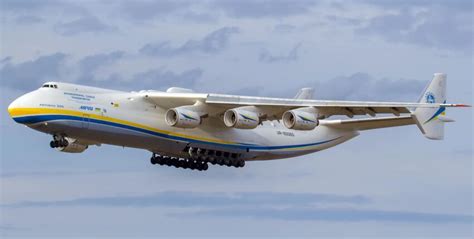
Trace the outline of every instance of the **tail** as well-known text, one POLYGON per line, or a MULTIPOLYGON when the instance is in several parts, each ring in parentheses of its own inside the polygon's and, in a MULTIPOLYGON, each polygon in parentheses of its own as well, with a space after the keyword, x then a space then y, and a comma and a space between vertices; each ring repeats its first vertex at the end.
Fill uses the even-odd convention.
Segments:
MULTIPOLYGON (((442 140, 444 137, 444 126, 445 122, 451 122, 453 121, 445 117, 445 107, 440 107, 438 108, 417 108, 413 113, 416 122, 418 126, 426 138, 434 140, 442 140)), ((433 79, 427 87, 423 93, 420 98, 420 103, 446 103, 446 74, 440 73, 435 73, 433 79)))

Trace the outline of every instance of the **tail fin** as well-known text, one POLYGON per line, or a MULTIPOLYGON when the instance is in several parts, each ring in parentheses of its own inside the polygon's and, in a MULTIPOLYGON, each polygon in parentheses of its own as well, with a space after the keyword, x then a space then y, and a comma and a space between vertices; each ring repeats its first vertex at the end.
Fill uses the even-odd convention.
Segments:
MULTIPOLYGON (((442 140, 444 137, 444 123, 450 121, 444 117, 446 107, 440 107, 438 108, 417 108, 413 114, 418 126, 426 138, 434 140, 442 140)), ((440 73, 435 73, 433 79, 427 87, 423 93, 420 98, 420 103, 446 103, 446 74, 440 73)))
POLYGON ((303 88, 299 90, 295 97, 295 99, 312 99, 313 97, 314 89, 312 88, 303 88))

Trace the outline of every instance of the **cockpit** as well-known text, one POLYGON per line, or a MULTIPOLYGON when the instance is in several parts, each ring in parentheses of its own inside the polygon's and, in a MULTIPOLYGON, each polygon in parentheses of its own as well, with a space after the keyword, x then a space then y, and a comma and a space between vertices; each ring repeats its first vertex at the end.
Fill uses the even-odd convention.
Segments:
POLYGON ((43 85, 42 88, 56 88, 57 90, 58 86, 55 84, 51 84, 47 83, 43 85))

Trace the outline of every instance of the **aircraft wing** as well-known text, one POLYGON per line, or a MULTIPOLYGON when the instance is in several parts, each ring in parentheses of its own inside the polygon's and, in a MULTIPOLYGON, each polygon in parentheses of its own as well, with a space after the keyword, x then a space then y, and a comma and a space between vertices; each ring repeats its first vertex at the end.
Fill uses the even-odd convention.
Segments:
POLYGON ((403 113, 410 113, 409 107, 419 107, 419 104, 405 103, 391 103, 369 102, 343 101, 328 101, 318 100, 296 99, 271 98, 261 97, 235 96, 227 95, 209 94, 206 100, 206 104, 227 105, 232 107, 247 106, 256 106, 276 114, 268 114, 280 119, 282 114, 288 110, 304 107, 313 107, 317 109, 320 115, 323 115, 327 117, 334 115, 345 115, 351 117, 358 115, 366 115, 368 114, 374 116, 381 113, 389 113, 399 115, 403 113))
POLYGON ((320 116, 329 117, 335 115, 344 115, 352 118, 357 115, 366 115, 375 116, 378 114, 392 114, 398 116, 401 114, 407 114, 411 113, 410 109, 419 108, 429 108, 452 107, 463 106, 454 104, 426 103, 383 102, 344 101, 337 101, 315 100, 259 97, 216 94, 182 93, 151 92, 143 96, 160 107, 169 108, 201 103, 209 108, 210 116, 215 116, 222 115, 226 110, 238 107, 249 106, 257 107, 261 112, 265 112, 265 120, 281 119, 282 114, 288 110, 304 107, 313 107, 318 110, 320 116))

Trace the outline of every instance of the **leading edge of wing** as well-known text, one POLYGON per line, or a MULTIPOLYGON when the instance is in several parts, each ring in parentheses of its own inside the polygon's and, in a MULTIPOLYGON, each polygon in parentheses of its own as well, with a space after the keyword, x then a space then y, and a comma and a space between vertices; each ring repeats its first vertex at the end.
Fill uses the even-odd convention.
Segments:
POLYGON ((422 103, 398 102, 393 102, 349 101, 312 100, 292 99, 280 98, 258 97, 244 96, 213 94, 209 94, 205 102, 209 104, 221 104, 242 105, 265 106, 275 106, 298 107, 338 107, 393 107, 418 108, 418 107, 425 108, 453 107, 455 104, 444 104, 422 103))
POLYGON ((371 107, 377 107, 388 108, 392 107, 415 108, 428 108, 451 107, 469 107, 469 105, 459 104, 418 103, 406 102, 384 102, 362 101, 342 101, 320 100, 295 99, 245 96, 218 94, 192 93, 179 93, 157 92, 147 92, 142 94, 147 99, 158 105, 165 106, 178 106, 182 105, 193 104, 199 101, 207 104, 232 105, 233 107, 238 106, 261 106, 304 107, 317 107, 321 108, 330 107, 358 107, 362 108, 371 107))

